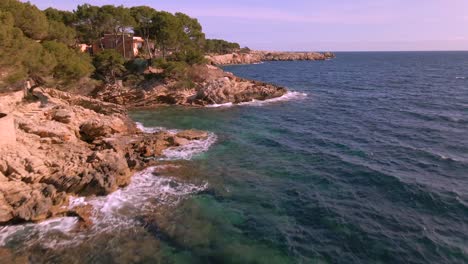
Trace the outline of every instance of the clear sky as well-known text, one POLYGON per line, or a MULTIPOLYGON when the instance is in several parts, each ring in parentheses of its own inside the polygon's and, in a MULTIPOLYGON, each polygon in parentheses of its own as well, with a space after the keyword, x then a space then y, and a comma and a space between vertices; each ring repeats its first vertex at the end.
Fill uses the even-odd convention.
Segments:
POLYGON ((180 11, 198 18, 209 38, 220 38, 236 42, 254 49, 306 51, 310 50, 325 51, 421 50, 468 50, 468 0, 135 0, 131 1, 113 0, 29 0, 43 10, 49 6, 60 9, 73 10, 78 4, 87 3, 98 5, 110 4, 130 6, 143 5, 151 6, 158 10, 164 10, 172 12, 180 11))

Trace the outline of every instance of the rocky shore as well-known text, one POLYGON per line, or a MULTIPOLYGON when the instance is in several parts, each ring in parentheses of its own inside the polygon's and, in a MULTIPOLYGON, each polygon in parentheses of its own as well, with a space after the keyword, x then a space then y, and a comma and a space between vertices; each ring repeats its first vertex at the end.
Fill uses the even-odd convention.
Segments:
POLYGON ((312 61, 325 60, 335 58, 335 54, 328 52, 324 53, 310 52, 279 52, 257 51, 252 51, 248 53, 235 53, 220 55, 209 55, 205 57, 211 64, 216 65, 223 65, 246 64, 251 64, 260 63, 266 61, 312 61))
POLYGON ((188 144, 193 140, 201 140, 208 136, 207 132, 190 130, 175 134, 167 132, 149 133, 142 133, 129 118, 124 107, 90 98, 71 94, 52 89, 36 88, 27 100, 22 92, 0 95, 0 119, 1 125, 0 140, 0 224, 7 224, 40 221, 54 216, 73 215, 85 219, 87 210, 82 208, 68 209, 69 196, 99 196, 108 194, 128 184, 133 173, 157 163, 155 157, 161 156, 166 148, 188 144))
POLYGON ((91 208, 74 207, 70 210, 69 201, 70 196, 103 196, 129 184, 132 174, 147 167, 159 164, 157 157, 161 157, 166 149, 185 145, 194 140, 203 140, 208 138, 208 132, 191 130, 174 133, 167 132, 145 133, 139 130, 127 114, 127 109, 159 106, 163 104, 172 104, 188 106, 202 106, 214 104, 238 103, 275 98, 284 95, 288 90, 270 84, 242 79, 211 65, 197 65, 189 68, 190 86, 178 79, 166 78, 162 80, 153 79, 138 87, 125 88, 121 85, 106 85, 92 94, 92 98, 45 88, 35 88, 25 95, 24 91, 0 95, 0 224, 10 224, 41 221, 48 218, 68 215, 77 216, 85 222, 89 220, 91 208))
POLYGON ((181 87, 179 81, 169 79, 159 82, 149 82, 139 87, 124 87, 117 85, 109 85, 100 89, 95 92, 95 98, 108 102, 123 105, 128 108, 150 108, 165 104, 172 105, 195 106, 201 106, 230 103, 236 104, 244 102, 249 102, 253 100, 265 100, 283 96, 287 91, 285 88, 261 82, 248 80, 241 78, 235 76, 231 73, 226 72, 219 68, 211 65, 198 65, 190 67, 190 74, 193 76, 191 86, 183 85, 181 87))

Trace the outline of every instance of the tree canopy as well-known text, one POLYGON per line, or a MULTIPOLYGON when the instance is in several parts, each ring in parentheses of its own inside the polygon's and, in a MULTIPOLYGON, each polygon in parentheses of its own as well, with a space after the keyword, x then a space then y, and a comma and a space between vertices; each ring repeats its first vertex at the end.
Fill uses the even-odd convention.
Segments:
POLYGON ((205 48, 205 52, 209 53, 224 54, 235 52, 240 50, 240 45, 237 43, 229 42, 224 40, 216 39, 207 39, 206 41, 205 48))
POLYGON ((143 37, 145 41, 143 48, 144 59, 152 59, 159 56, 168 61, 180 62, 185 65, 190 65, 204 62, 204 53, 218 53, 222 54, 240 50, 239 44, 220 40, 206 39, 201 25, 198 20, 182 13, 173 14, 146 6, 127 7, 110 5, 98 6, 87 4, 78 5, 74 11, 64 11, 52 8, 48 8, 43 11, 39 10, 36 6, 16 0, 0 0, 0 87, 14 84, 30 78, 38 78, 52 81, 57 84, 65 84, 91 75, 95 71, 94 75, 107 81, 111 81, 124 72, 124 60, 116 51, 106 51, 99 54, 94 54, 94 60, 89 55, 77 52, 77 44, 82 43, 93 44, 98 43, 105 34, 122 35, 122 40, 114 38, 116 43, 124 40, 123 34, 133 34, 143 37))

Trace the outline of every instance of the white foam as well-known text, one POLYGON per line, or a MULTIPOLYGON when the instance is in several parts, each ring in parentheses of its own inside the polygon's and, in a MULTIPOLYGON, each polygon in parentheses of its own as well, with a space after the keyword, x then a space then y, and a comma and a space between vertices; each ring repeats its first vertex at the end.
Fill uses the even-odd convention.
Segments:
POLYGON ((165 131, 170 133, 173 134, 180 132, 180 130, 174 129, 168 129, 164 127, 145 127, 142 123, 138 122, 134 122, 136 123, 136 127, 141 131, 145 133, 149 133, 149 134, 161 132, 165 131))
POLYGON ((104 197, 76 198, 71 198, 70 204, 71 208, 81 205, 89 205, 93 206, 92 227, 88 230, 77 232, 78 222, 77 217, 65 217, 48 220, 37 224, 31 223, 14 226, 8 226, 0 228, 0 246, 5 246, 9 243, 20 243, 25 246, 30 246, 40 243, 42 247, 53 248, 78 244, 95 235, 125 229, 133 228, 138 225, 134 217, 152 214, 161 206, 174 206, 190 195, 198 193, 209 188, 207 183, 197 184, 182 182, 172 177, 161 176, 154 174, 159 169, 165 168, 162 166, 148 168, 138 173, 133 176, 130 184, 126 187, 104 197))
POLYGON ((229 107, 233 106, 233 103, 229 102, 230 103, 219 104, 215 104, 205 106, 208 108, 214 108, 225 107, 229 107))
MULTIPOLYGON (((217 136, 213 133, 208 133, 208 137, 203 140, 192 140, 189 144, 182 146, 169 148, 163 151, 163 156, 158 160, 188 160, 192 159, 196 155, 205 152, 216 142, 217 136)), ((137 128, 146 133, 153 133, 163 131, 169 132, 171 134, 176 134, 182 130, 173 129, 169 130, 163 127, 146 127, 141 123, 137 123, 137 128)))
POLYGON ((189 144, 177 147, 172 147, 167 149, 163 151, 163 157, 159 160, 188 160, 192 159, 196 155, 205 152, 216 142, 217 136, 213 133, 208 133, 208 137, 203 140, 192 140, 189 144))
POLYGON ((308 95, 305 93, 298 92, 292 91, 288 91, 287 93, 280 97, 264 100, 255 100, 255 99, 249 102, 245 102, 237 104, 230 103, 220 104, 215 104, 206 106, 206 107, 213 108, 225 107, 240 106, 246 106, 244 105, 253 106, 261 106, 272 103, 279 102, 294 100, 298 100, 306 98, 308 95))
POLYGON ((24 246, 29 246, 39 242, 46 247, 50 247, 51 248, 59 245, 63 245, 67 244, 67 240, 73 239, 73 237, 70 233, 76 226, 78 222, 78 218, 74 217, 64 217, 47 220, 38 224, 31 223, 11 226, 7 226, 0 228, 0 246, 5 246, 9 243, 14 243, 19 240, 24 246), (60 237, 52 235, 50 235, 55 233, 56 234, 60 234, 60 237))
POLYGON ((458 76, 457 75, 456 79, 466 79, 466 77, 458 76))
POLYGON ((116 228, 129 227, 134 225, 133 217, 147 213, 154 212, 160 205, 173 206, 189 195, 203 191, 209 186, 206 182, 200 185, 181 182, 174 178, 155 175, 155 171, 163 167, 151 167, 134 175, 130 185, 107 196, 88 199, 84 202, 93 206, 95 213, 93 220, 94 224, 93 228, 99 231, 116 228))

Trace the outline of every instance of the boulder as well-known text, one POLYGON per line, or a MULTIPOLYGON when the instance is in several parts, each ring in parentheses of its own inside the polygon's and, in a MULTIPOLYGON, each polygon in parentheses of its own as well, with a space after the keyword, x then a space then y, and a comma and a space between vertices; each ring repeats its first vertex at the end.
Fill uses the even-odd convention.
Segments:
POLYGON ((206 131, 194 130, 186 130, 176 134, 176 138, 180 138, 188 140, 200 140, 205 139, 208 137, 208 133, 206 131))
POLYGON ((93 210, 94 210, 92 206, 88 204, 84 205, 81 205, 73 207, 68 213, 68 215, 78 217, 80 222, 80 229, 87 229, 91 227, 92 227, 93 223, 92 219, 93 215, 93 210))
POLYGON ((43 120, 39 123, 27 122, 22 122, 19 124, 19 128, 28 133, 37 135, 43 138, 55 138, 61 141, 69 141, 76 138, 73 131, 72 131, 67 127, 63 124, 55 122, 43 120))
POLYGON ((120 133, 127 131, 127 127, 125 123, 121 119, 115 118, 116 119, 110 118, 104 118, 99 119, 94 119, 84 122, 80 127, 80 134, 83 140, 89 142, 99 139, 112 136, 113 134, 120 133))
POLYGON ((74 113, 66 109, 56 109, 52 114, 52 120, 63 123, 68 124, 70 123, 74 116, 74 113))
POLYGON ((178 146, 182 146, 186 145, 190 143, 190 140, 187 139, 182 137, 175 136, 171 138, 171 141, 173 145, 178 146))

